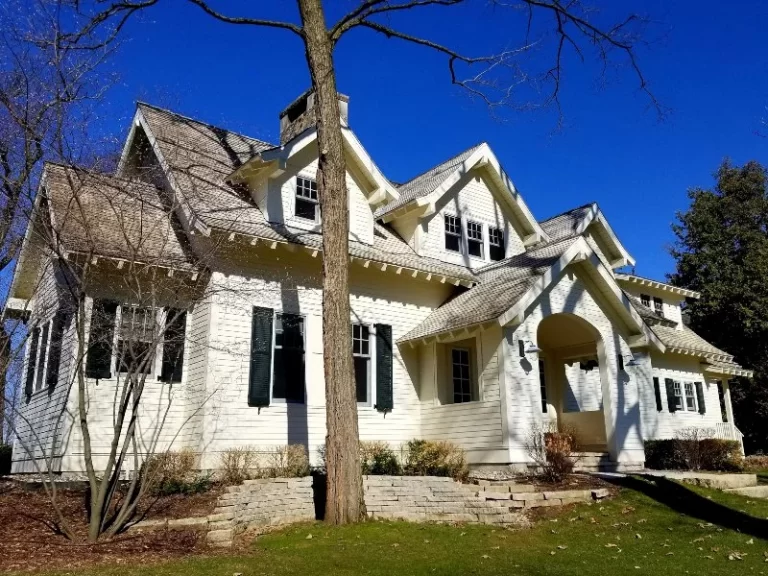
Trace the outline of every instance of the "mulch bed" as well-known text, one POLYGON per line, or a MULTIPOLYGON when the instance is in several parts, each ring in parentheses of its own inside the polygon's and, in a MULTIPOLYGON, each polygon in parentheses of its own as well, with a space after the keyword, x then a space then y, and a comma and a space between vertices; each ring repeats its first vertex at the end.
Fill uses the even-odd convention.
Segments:
MULTIPOLYGON (((0 481, 0 572, 67 569, 106 564, 112 565, 146 563, 199 554, 221 554, 222 550, 207 548, 203 534, 190 530, 129 531, 112 539, 94 544, 86 543, 85 489, 57 491, 57 502, 76 536, 76 541, 71 541, 56 531, 56 517, 49 498, 42 489, 28 490, 17 483, 0 481)), ((157 498, 142 504, 143 517, 147 519, 204 516, 213 511, 218 492, 213 490, 204 494, 185 496, 176 495, 157 498)))

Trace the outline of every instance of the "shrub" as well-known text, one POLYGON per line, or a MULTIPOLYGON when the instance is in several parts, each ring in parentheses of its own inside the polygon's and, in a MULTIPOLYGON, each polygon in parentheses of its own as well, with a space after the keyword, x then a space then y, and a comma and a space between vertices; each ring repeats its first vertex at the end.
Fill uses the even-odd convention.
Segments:
POLYGON ((740 471, 742 467, 740 445, 737 441, 708 438, 691 438, 693 432, 682 432, 681 437, 675 439, 657 440, 651 440, 644 443, 645 450, 646 466, 651 469, 672 470, 740 471))
POLYGON ((8 475, 11 471, 12 457, 12 446, 4 444, 0 444, 0 476, 8 475))
POLYGON ((227 449, 221 454, 219 460, 221 473, 220 474, 221 482, 227 485, 240 485, 246 480, 250 478, 251 470, 255 463, 255 455, 252 449, 242 447, 227 449))
POLYGON ((143 473, 153 492, 161 495, 198 493, 210 489, 212 482, 210 476, 204 476, 196 473, 197 461, 197 453, 188 449, 184 449, 180 451, 170 451, 148 457, 144 464, 143 473))
POLYGON ((759 472, 768 470, 768 455, 764 455, 752 455, 748 456, 744 459, 743 466, 745 470, 752 472, 759 472))
POLYGON ((577 436, 573 430, 567 429, 562 431, 558 430, 555 423, 550 423, 543 425, 535 424, 532 428, 525 446, 528 454, 535 463, 539 474, 549 482, 560 482, 567 475, 573 472, 577 458, 578 446, 577 436))
POLYGON ((363 475, 398 475, 402 474, 402 469, 396 455, 389 445, 383 442, 360 442, 360 458, 363 475))
POLYGON ((270 455, 269 460, 270 464, 267 471, 269 476, 274 477, 303 477, 308 475, 310 470, 307 449, 304 445, 296 444, 293 445, 281 446, 277 448, 270 455))
POLYGON ((448 476, 461 481, 466 480, 469 473, 464 450, 451 442, 443 441, 411 440, 406 444, 404 462, 404 474, 413 475, 448 476))

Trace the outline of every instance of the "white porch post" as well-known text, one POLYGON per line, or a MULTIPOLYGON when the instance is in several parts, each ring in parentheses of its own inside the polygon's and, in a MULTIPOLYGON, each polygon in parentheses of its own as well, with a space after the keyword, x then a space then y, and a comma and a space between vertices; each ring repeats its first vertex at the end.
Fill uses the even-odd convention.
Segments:
POLYGON ((726 415, 731 435, 731 439, 738 441, 740 445, 742 455, 744 455, 744 449, 743 440, 735 425, 729 381, 725 379, 721 381, 723 388, 723 394, 726 412, 726 415))

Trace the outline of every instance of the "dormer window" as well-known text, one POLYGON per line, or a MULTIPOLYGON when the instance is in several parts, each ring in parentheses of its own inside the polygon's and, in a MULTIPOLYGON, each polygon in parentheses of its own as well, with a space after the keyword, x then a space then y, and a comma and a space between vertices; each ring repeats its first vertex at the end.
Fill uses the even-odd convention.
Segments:
POLYGON ((457 216, 445 215, 445 244, 446 250, 457 252, 461 252, 461 242, 462 234, 461 221, 457 216))
POLYGON ((649 295, 647 294, 641 294, 640 297, 642 305, 646 306, 646 307, 650 308, 651 304, 651 299, 649 295))
POLYGON ((484 257, 483 225, 479 223, 468 221, 467 224, 468 250, 468 254, 475 257, 482 258, 484 257))
POLYGON ((505 259, 505 242, 503 230, 493 227, 489 227, 489 256, 492 261, 497 261, 505 259))
POLYGON ((309 221, 318 222, 318 199, 317 184, 315 180, 301 177, 297 177, 296 182, 295 216, 309 221))
POLYGON ((663 301, 661 298, 655 297, 653 298, 654 310, 659 316, 664 316, 663 301))

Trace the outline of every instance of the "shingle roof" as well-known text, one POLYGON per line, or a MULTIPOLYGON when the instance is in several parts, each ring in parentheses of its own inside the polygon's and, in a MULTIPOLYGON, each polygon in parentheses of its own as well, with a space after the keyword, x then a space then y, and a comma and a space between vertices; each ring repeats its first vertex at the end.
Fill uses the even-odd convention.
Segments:
POLYGON ((556 240, 575 236, 580 225, 589 213, 595 210, 595 203, 590 203, 567 211, 547 219, 540 222, 541 227, 551 240, 556 240))
POLYGON ((625 295, 630 301, 632 305, 645 322, 650 325, 658 323, 673 327, 677 326, 677 322, 658 314, 651 308, 642 304, 640 298, 636 296, 623 291, 625 295))
POLYGON ((722 374, 740 376, 744 376, 750 378, 753 376, 753 371, 744 368, 735 362, 719 361, 713 362, 706 369, 706 371, 722 374))
MULTIPOLYGON (((210 227, 261 238, 304 245, 321 249, 322 235, 268 222, 261 210, 225 180, 237 166, 259 152, 271 147, 267 143, 225 131, 148 105, 140 104, 139 107, 153 134, 180 192, 193 214, 210 227)), ((467 281, 477 280, 468 268, 420 256, 390 228, 376 224, 373 245, 355 241, 348 243, 351 256, 414 269, 467 281)))
POLYGON ((667 348, 678 349, 706 354, 712 354, 725 356, 732 358, 728 353, 714 346, 705 340, 688 327, 684 326, 680 329, 673 327, 658 325, 654 325, 650 328, 658 337, 667 348))
POLYGON ((380 218, 393 211, 418 198, 426 196, 436 189, 442 182, 477 150, 484 143, 480 143, 469 148, 410 180, 398 187, 399 198, 380 208, 374 214, 375 218, 380 218))
POLYGON ((192 261, 182 244, 185 236, 176 234, 173 219, 163 207, 159 189, 143 182, 131 181, 54 164, 47 164, 45 168, 45 190, 53 227, 64 249, 76 252, 86 252, 109 257, 125 258, 139 262, 185 268, 190 267, 192 261))
POLYGON ((492 267, 478 272, 481 280, 480 284, 452 299, 434 311, 419 325, 401 338, 400 341, 413 340, 474 325, 496 319, 510 309, 557 260, 576 242, 578 238, 567 238, 538 247, 500 262, 492 267))

